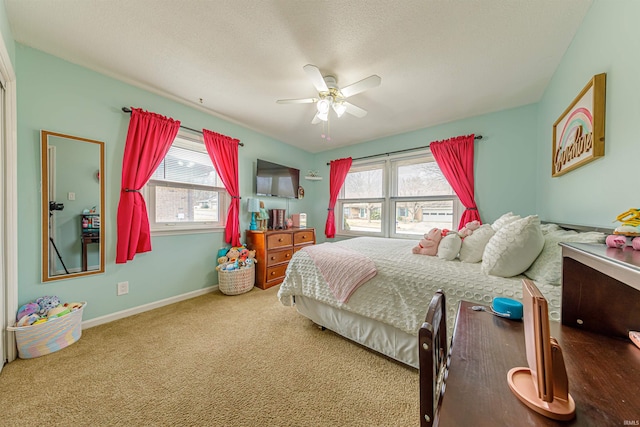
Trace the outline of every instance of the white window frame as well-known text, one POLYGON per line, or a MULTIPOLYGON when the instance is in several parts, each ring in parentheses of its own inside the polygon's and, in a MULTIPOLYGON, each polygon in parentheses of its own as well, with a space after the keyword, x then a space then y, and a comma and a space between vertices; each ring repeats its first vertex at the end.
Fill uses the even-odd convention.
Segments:
POLYGON ((431 201, 448 200, 453 201, 453 212, 452 225, 455 230, 465 209, 455 192, 451 195, 417 196, 397 196, 397 166, 406 161, 426 158, 435 162, 429 149, 409 154, 400 154, 393 156, 389 156, 385 159, 353 161, 352 169, 370 166, 382 165, 383 179, 382 197, 372 198, 344 199, 344 186, 340 191, 336 206, 336 212, 345 212, 345 205, 356 203, 379 203, 381 207, 381 232, 372 232, 345 230, 342 217, 336 219, 336 235, 353 237, 362 236, 388 237, 402 239, 416 239, 416 234, 396 233, 395 218, 396 204, 410 201, 427 202, 431 201))
MULTIPOLYGON (((219 232, 225 229, 227 213, 232 198, 224 187, 216 187, 204 185, 150 179, 143 189, 142 193, 147 205, 151 235, 155 236, 204 233, 219 232), (156 203, 155 190, 157 186, 193 190, 205 190, 218 192, 219 216, 218 221, 194 222, 184 222, 180 221, 170 222, 156 222, 156 203)), ((181 130, 172 144, 179 147, 207 154, 202 135, 194 134, 181 130)))

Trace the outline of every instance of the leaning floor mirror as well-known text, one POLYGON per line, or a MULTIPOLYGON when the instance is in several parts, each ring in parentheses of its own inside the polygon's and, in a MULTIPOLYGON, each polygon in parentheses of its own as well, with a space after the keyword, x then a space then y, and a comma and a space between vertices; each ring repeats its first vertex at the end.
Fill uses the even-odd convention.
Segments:
POLYGON ((42 130, 41 135, 42 223, 42 282, 103 273, 105 268, 104 218, 103 213, 105 195, 104 186, 104 142, 42 130))

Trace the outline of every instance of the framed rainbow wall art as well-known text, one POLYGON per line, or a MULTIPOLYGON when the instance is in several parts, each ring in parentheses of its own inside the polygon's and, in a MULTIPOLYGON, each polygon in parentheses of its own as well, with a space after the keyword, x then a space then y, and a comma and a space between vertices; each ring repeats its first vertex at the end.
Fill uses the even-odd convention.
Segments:
POLYGON ((605 122, 605 101, 606 73, 595 75, 553 125, 552 174, 553 178, 564 174, 598 158, 604 156, 605 122))

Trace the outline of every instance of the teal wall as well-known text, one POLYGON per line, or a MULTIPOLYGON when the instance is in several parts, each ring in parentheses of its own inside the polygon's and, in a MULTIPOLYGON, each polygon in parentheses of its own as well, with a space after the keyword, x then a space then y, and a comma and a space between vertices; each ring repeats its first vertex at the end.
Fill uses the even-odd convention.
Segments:
POLYGON ((1 34, 10 59, 12 64, 15 64, 15 44, 11 33, 7 15, 6 12, 5 3, 1 1, 0 6, 0 34, 1 34))
MULTIPOLYGON (((239 176, 242 200, 241 230, 248 228, 249 216, 246 212, 246 200, 255 192, 254 175, 256 158, 264 158, 306 171, 313 165, 313 155, 196 109, 137 88, 33 49, 18 44, 16 49, 18 140, 18 233, 19 305, 40 296, 54 294, 66 301, 87 300, 88 304, 84 314, 86 320, 193 291, 217 284, 216 251, 224 245, 223 232, 174 236, 152 237, 152 252, 137 255, 133 262, 115 265, 116 229, 116 213, 118 204, 123 155, 129 116, 121 111, 122 106, 139 107, 180 120, 186 126, 197 129, 206 128, 241 140, 246 145, 239 149, 239 176), (106 200, 103 213, 106 242, 106 274, 41 283, 40 170, 40 144, 39 133, 42 129, 105 142, 105 172, 106 200), (129 281, 129 294, 116 297, 116 283, 129 281)), ((303 199, 288 201, 276 198, 264 198, 267 208, 289 208, 290 212, 309 211, 313 193, 303 199)))
MULTIPOLYGON (((365 143, 324 152, 316 155, 315 167, 325 179, 310 184, 321 189, 313 216, 326 218, 329 190, 329 161, 350 156, 355 158, 417 147, 428 146, 430 142, 473 133, 484 137, 474 144, 475 155, 474 168, 476 181, 475 190, 479 212, 484 222, 490 222, 509 210, 522 215, 535 214, 535 179, 537 171, 535 137, 535 128, 537 109, 535 104, 491 114, 480 116, 380 139, 365 143)), ((322 222, 319 231, 324 231, 324 222, 322 222)), ((321 239, 324 233, 319 232, 321 239)))
POLYGON ((358 157, 427 145, 432 141, 470 133, 482 134, 484 138, 475 145, 476 198, 483 221, 492 221, 507 210, 522 214, 539 213, 542 219, 608 227, 617 214, 631 207, 638 207, 638 191, 634 186, 640 148, 633 124, 640 116, 640 57, 640 30, 631 19, 640 15, 640 2, 621 0, 614 2, 596 0, 539 103, 458 121, 316 154, 311 154, 206 113, 195 106, 189 106, 140 89, 27 47, 14 44, 10 37, 4 9, 0 6, 0 28, 17 73, 18 113, 18 232, 19 304, 39 296, 55 294, 64 300, 88 300, 85 320, 182 294, 216 284, 216 252, 223 244, 223 233, 152 237, 153 252, 138 255, 131 263, 115 265, 115 223, 120 184, 121 164, 129 116, 120 112, 123 106, 139 107, 181 120, 185 126, 209 129, 239 139, 246 145, 239 150, 240 184, 243 198, 241 228, 247 228, 246 199, 254 194, 255 159, 261 158, 299 168, 303 174, 308 170, 318 170, 324 179, 320 181, 302 181, 306 198, 287 202, 282 199, 263 198, 268 208, 288 208, 290 212, 308 212, 309 226, 317 228, 319 240, 323 239, 329 184, 327 161, 346 156, 358 157), (39 132, 41 128, 105 142, 106 161, 105 165, 106 203, 104 208, 106 235, 106 274, 42 284, 40 280, 40 169, 39 132), (593 75, 607 72, 606 157, 557 178, 550 178, 551 140, 552 124, 593 75), (116 297, 116 282, 130 281, 130 294, 116 297))
POLYGON ((633 0, 604 1, 596 0, 591 7, 539 103, 538 133, 537 142, 538 151, 537 210, 543 218, 572 223, 610 227, 616 227, 612 222, 616 216, 630 208, 640 208, 640 191, 637 186, 640 155, 640 140, 636 126, 640 119, 640 27, 637 22, 640 12, 640 2, 633 0), (606 93, 605 156, 558 177, 551 178, 552 125, 593 76, 600 73, 607 73, 606 93))

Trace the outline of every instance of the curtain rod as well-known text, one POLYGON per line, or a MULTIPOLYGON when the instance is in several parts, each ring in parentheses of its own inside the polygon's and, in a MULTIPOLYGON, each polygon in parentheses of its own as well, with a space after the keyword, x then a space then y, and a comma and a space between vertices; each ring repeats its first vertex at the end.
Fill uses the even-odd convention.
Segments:
MULTIPOLYGON (((357 158, 353 158, 352 160, 360 160, 377 157, 384 156, 388 156, 392 154, 402 153, 404 152, 415 151, 427 148, 429 148, 429 146, 420 146, 422 147, 418 147, 401 150, 393 151, 392 152, 376 154, 357 158)), ((477 135, 473 137, 476 140, 480 140, 483 138, 482 135, 477 135)), ((326 165, 330 165, 330 162, 327 162, 326 165)))
MULTIPOLYGON (((181 125, 179 127, 193 132, 198 133, 202 135, 203 133, 202 131, 188 127, 181 125)), ((122 107, 122 111, 129 114, 133 111, 128 107, 122 107)), ((238 144, 239 146, 243 146, 245 145, 241 142, 239 142, 238 144)))

